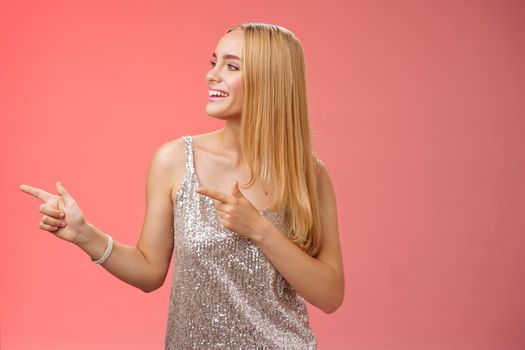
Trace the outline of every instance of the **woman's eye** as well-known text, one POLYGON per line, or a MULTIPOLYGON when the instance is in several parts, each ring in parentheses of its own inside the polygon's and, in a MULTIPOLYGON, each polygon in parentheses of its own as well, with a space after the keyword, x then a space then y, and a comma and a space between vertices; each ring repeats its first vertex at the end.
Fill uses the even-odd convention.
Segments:
MULTIPOLYGON (((231 64, 226 65, 229 67, 233 67, 236 71, 237 70, 239 69, 235 66, 231 64)), ((214 67, 216 62, 212 61, 210 61, 211 66, 214 67)))

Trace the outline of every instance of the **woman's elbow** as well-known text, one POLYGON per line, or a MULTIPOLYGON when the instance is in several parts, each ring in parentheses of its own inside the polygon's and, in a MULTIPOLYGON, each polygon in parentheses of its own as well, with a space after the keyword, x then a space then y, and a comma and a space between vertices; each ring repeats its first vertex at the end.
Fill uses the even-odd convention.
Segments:
POLYGON ((165 279, 165 274, 163 277, 159 278, 145 286, 141 286, 140 289, 145 293, 150 293, 158 289, 163 286, 165 279))
POLYGON ((337 295, 331 297, 330 300, 331 301, 323 310, 326 314, 330 314, 333 313, 340 308, 343 303, 344 299, 344 284, 343 287, 339 289, 337 295))
POLYGON ((324 308, 323 310, 326 314, 330 314, 333 313, 340 308, 343 302, 342 298, 341 300, 333 303, 324 308))

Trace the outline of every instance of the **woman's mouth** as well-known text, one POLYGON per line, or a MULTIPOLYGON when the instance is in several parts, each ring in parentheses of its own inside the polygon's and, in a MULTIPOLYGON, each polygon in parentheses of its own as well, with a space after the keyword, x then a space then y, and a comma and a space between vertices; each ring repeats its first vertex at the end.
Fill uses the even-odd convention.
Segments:
POLYGON ((219 101, 227 98, 229 96, 213 96, 213 95, 208 97, 208 101, 214 102, 215 101, 219 101))
POLYGON ((218 90, 210 89, 208 92, 208 101, 214 102, 217 101, 224 99, 229 96, 229 94, 225 92, 218 90))

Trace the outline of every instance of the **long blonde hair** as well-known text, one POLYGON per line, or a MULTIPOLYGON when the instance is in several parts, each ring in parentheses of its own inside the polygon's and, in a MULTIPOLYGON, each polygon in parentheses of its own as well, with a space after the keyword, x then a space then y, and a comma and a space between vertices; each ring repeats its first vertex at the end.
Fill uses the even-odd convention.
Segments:
POLYGON ((243 48, 242 52, 244 88, 245 92, 240 131, 240 145, 251 174, 249 182, 240 186, 244 188, 252 187, 257 176, 265 187, 273 181, 273 201, 268 210, 285 210, 289 224, 287 234, 291 241, 312 257, 317 256, 321 246, 320 217, 317 177, 319 159, 314 149, 311 134, 307 101, 305 61, 302 46, 294 34, 286 28, 272 24, 248 22, 236 26, 227 31, 243 30, 243 48))

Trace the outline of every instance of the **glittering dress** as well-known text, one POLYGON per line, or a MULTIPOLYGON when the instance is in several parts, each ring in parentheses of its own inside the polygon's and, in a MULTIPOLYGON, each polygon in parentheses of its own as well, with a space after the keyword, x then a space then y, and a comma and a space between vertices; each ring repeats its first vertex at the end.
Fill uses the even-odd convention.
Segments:
MULTIPOLYGON (((318 348, 316 338, 310 327, 307 310, 303 299, 273 266, 252 240, 238 235, 221 225, 211 198, 193 191, 200 184, 194 168, 192 136, 183 136, 186 146, 186 167, 183 182, 177 194, 174 209, 174 237, 173 272, 165 340, 165 349, 243 349, 290 349, 305 350, 318 348)), ((283 232, 285 221, 283 212, 263 210, 262 214, 283 232)))

